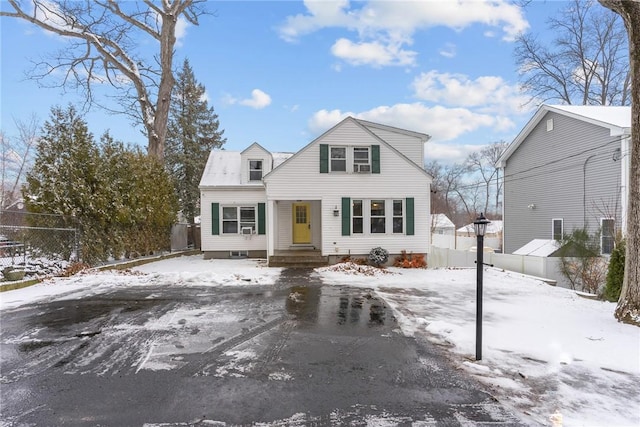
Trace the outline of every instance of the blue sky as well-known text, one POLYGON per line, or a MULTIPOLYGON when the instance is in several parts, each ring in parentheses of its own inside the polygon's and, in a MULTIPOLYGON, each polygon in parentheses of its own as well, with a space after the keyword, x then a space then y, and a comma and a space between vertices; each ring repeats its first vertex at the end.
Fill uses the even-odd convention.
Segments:
MULTIPOLYGON (((426 159, 448 163, 462 160, 481 145, 500 140, 511 141, 533 113, 534 105, 522 106, 528 98, 519 93, 513 38, 518 31, 544 32, 546 19, 568 3, 557 1, 537 1, 522 9, 507 1, 398 1, 352 2, 342 0, 313 2, 275 1, 235 1, 209 2, 208 7, 214 14, 202 17, 199 26, 182 25, 175 58, 177 66, 187 57, 199 82, 205 85, 209 102, 214 107, 227 140, 226 150, 242 150, 255 141, 272 151, 297 151, 347 115, 426 133, 432 136, 425 149, 426 159)), ((14 119, 25 120, 35 113, 42 123, 48 119, 51 106, 80 103, 81 99, 73 92, 64 93, 58 88, 44 88, 24 77, 33 59, 65 47, 64 40, 22 21, 4 17, 0 19, 1 51, 1 128, 8 137, 17 136, 14 119)), ((117 140, 146 146, 145 136, 126 117, 110 115, 93 109, 85 117, 96 137, 108 129, 117 140)))

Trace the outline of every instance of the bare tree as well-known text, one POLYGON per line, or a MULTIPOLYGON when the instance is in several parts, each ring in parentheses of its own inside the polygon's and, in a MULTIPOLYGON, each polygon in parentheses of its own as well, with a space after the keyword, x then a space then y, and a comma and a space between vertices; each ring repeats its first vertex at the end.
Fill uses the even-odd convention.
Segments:
POLYGON ((450 165, 442 165, 435 160, 425 165, 425 169, 432 175, 433 179, 431 188, 432 192, 432 212, 437 213, 444 213, 456 224, 466 223, 466 221, 469 216, 469 206, 474 206, 475 203, 467 193, 469 188, 465 183, 465 179, 468 173, 468 169, 466 165, 458 163, 450 165))
POLYGON ((442 213, 450 217, 449 207, 447 204, 446 195, 444 191, 445 186, 443 179, 443 166, 435 160, 425 165, 425 170, 432 176, 433 180, 431 186, 431 211, 434 213, 442 213))
POLYGON ((535 34, 521 34, 517 40, 515 56, 520 71, 522 87, 532 96, 532 100, 543 101, 553 100, 568 104, 597 105, 629 105, 630 77, 628 68, 627 47, 627 40, 623 24, 619 16, 612 12, 595 6, 595 0, 574 0, 561 13, 559 17, 550 19, 547 27, 556 37, 548 44, 543 44, 535 34))
POLYGON ((621 16, 627 29, 628 37, 631 83, 632 81, 631 98, 631 141, 630 174, 627 217, 627 234, 624 278, 620 297, 615 313, 616 318, 622 322, 635 324, 640 326, 640 2, 617 0, 599 0, 602 5, 612 10, 621 16))
POLYGON ((19 135, 15 138, 7 137, 4 133, 0 132, 0 178, 1 180, 0 209, 4 209, 13 203, 19 200, 21 187, 24 182, 25 175, 30 168, 33 162, 33 153, 37 146, 39 123, 38 117, 34 114, 26 121, 15 120, 15 125, 19 135))
POLYGON ((121 2, 114 0, 94 0, 72 1, 33 0, 27 1, 7 0, 13 10, 0 12, 0 16, 12 17, 25 20, 69 40, 69 47, 51 56, 51 61, 45 60, 38 63, 32 72, 32 77, 40 81, 62 70, 64 76, 59 86, 81 89, 88 105, 102 105, 94 96, 94 85, 108 83, 118 90, 116 98, 120 108, 111 112, 128 114, 138 124, 142 124, 148 139, 148 154, 162 160, 164 155, 164 149, 171 95, 174 83, 173 64, 174 48, 176 41, 176 27, 180 18, 198 26, 198 18, 205 12, 198 6, 205 0, 176 0, 121 2), (137 49, 143 37, 149 37, 158 43, 158 52, 152 59, 146 59, 137 49))
POLYGON ((490 205, 490 199, 492 191, 492 186, 495 185, 495 208, 494 215, 499 213, 500 196, 502 183, 499 179, 499 170, 496 164, 498 160, 508 145, 505 141, 496 141, 484 147, 480 151, 469 154, 466 163, 468 169, 471 174, 476 176, 481 180, 476 183, 478 187, 482 186, 484 189, 484 208, 480 211, 487 213, 491 212, 490 205))

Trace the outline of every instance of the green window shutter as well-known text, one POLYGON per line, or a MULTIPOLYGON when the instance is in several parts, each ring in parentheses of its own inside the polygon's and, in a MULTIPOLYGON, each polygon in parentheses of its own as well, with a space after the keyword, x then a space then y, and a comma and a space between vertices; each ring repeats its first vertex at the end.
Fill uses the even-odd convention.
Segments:
POLYGON ((320 151, 320 173, 328 173, 329 171, 329 146, 326 144, 321 144, 319 145, 320 151))
POLYGON ((371 145, 372 163, 372 173, 377 174, 381 173, 380 172, 380 146, 378 145, 373 145, 372 147, 371 145))
POLYGON ((266 204, 264 203, 258 203, 258 218, 257 231, 259 235, 263 235, 266 234, 266 217, 265 212, 266 204))
POLYGON ((351 227, 350 228, 351 222, 351 200, 347 197, 342 197, 342 236, 349 236, 351 227))
POLYGON ((212 214, 212 235, 219 235, 220 233, 220 208, 219 203, 213 203, 211 204, 212 214))
POLYGON ((406 235, 414 235, 415 233, 414 226, 415 222, 414 207, 414 198, 406 198, 405 202, 406 216, 406 235))

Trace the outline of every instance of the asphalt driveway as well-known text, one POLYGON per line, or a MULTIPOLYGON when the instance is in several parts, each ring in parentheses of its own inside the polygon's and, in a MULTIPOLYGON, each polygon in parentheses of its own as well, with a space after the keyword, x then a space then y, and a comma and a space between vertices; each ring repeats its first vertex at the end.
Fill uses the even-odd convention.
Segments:
POLYGON ((518 425, 517 419, 503 409, 480 385, 463 373, 452 369, 438 347, 400 334, 394 317, 383 301, 366 289, 324 286, 305 270, 285 270, 275 286, 251 286, 217 288, 193 286, 181 287, 167 285, 122 287, 79 299, 55 298, 2 311, 0 335, 0 370, 1 426, 126 426, 243 425, 518 425))

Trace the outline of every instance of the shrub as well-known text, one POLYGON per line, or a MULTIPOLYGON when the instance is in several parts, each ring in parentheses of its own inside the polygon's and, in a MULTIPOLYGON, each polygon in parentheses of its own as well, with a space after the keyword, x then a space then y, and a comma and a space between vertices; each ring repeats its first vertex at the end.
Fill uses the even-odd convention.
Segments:
POLYGON ((611 255, 606 280, 606 284, 604 294, 605 299, 612 302, 617 302, 619 299, 623 282, 625 261, 625 242, 621 241, 615 247, 611 255))
POLYGON ((376 247, 371 250, 368 256, 368 259, 370 263, 378 267, 379 267, 387 262, 389 257, 389 252, 385 249, 381 247, 376 247))
POLYGON ((401 255, 396 257, 394 261, 394 267, 407 268, 427 268, 427 263, 423 254, 408 254, 405 250, 401 251, 401 255))
POLYGON ((570 235, 565 235, 563 239, 564 243, 563 247, 559 250, 560 258, 560 271, 569 281, 572 289, 579 290, 595 294, 600 294, 604 285, 607 268, 607 262, 604 258, 600 256, 599 235, 591 235, 584 229, 575 229, 570 235))

